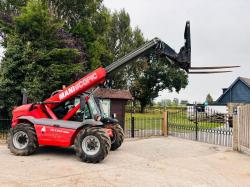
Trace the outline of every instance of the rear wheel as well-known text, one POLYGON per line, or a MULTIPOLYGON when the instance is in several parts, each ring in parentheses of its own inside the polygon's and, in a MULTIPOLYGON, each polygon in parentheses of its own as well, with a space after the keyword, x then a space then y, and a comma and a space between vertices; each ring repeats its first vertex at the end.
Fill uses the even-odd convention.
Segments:
POLYGON ((111 142, 109 137, 105 131, 101 128, 93 127, 92 128, 88 128, 80 130, 75 140, 75 147, 76 155, 84 162, 93 163, 97 163, 101 161, 107 156, 111 146, 111 142))
POLYGON ((113 133, 113 137, 111 139, 111 150, 115 150, 119 148, 123 142, 124 138, 124 133, 122 127, 118 124, 111 126, 112 131, 113 133))
POLYGON ((17 125, 13 128, 11 128, 9 133, 8 136, 8 147, 13 154, 20 156, 26 156, 31 154, 35 152, 38 147, 38 143, 36 133, 34 127, 30 124, 26 124, 22 123, 17 125))

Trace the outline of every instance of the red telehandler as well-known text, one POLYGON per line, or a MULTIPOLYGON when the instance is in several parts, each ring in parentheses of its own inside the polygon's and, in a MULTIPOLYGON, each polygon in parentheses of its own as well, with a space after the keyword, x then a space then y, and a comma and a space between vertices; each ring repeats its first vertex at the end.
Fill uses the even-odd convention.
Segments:
POLYGON ((84 162, 96 163, 101 161, 106 157, 110 150, 114 150, 120 147, 124 139, 123 131, 117 120, 110 118, 106 118, 102 116, 93 98, 92 94, 86 93, 90 89, 104 83, 109 74, 139 57, 146 54, 155 54, 162 58, 166 58, 169 62, 178 68, 183 68, 187 73, 191 67, 191 54, 190 25, 187 21, 184 36, 185 40, 185 45, 181 48, 178 54, 164 42, 157 38, 150 41, 106 67, 107 68, 100 67, 64 89, 56 92, 49 98, 42 102, 22 105, 14 108, 13 113, 12 125, 8 138, 8 146, 12 154, 24 156, 34 153, 40 145, 68 147, 74 145, 77 156, 84 162))

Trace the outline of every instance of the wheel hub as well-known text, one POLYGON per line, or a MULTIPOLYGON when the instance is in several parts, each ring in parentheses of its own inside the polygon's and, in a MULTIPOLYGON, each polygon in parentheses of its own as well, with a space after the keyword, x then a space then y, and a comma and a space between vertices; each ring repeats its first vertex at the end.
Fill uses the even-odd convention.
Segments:
POLYGON ((85 153, 89 155, 95 155, 100 149, 100 142, 98 138, 92 135, 88 136, 87 136, 83 139, 82 144, 82 148, 85 153))
POLYGON ((13 137, 13 145, 18 149, 22 149, 26 148, 29 142, 28 136, 27 133, 24 132, 24 131, 20 131, 16 133, 15 133, 13 137))

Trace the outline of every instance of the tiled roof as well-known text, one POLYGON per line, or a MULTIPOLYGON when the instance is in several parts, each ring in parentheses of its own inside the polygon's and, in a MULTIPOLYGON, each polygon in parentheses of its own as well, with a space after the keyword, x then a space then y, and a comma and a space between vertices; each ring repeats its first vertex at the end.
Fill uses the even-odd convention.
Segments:
POLYGON ((114 99, 120 99, 131 100, 132 98, 132 96, 130 92, 129 91, 129 90, 112 89, 100 88, 99 88, 95 91, 94 92, 94 96, 99 98, 114 99))

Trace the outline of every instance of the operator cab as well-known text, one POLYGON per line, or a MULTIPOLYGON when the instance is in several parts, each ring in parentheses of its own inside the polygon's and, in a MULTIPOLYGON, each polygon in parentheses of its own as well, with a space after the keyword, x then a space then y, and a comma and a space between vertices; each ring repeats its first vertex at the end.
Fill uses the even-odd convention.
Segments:
POLYGON ((98 121, 100 121, 102 114, 93 96, 92 95, 90 96, 86 94, 82 94, 81 96, 75 98, 75 102, 74 106, 78 105, 80 102, 80 108, 73 117, 74 119, 72 120, 77 121, 82 121, 85 119, 94 119, 98 121))
POLYGON ((94 119, 94 120, 103 122, 105 124, 114 124, 118 123, 118 120, 105 115, 101 102, 100 101, 98 105, 92 94, 86 92, 61 104, 53 110, 56 115, 59 119, 63 119, 64 116, 71 110, 75 107, 80 104, 80 108, 75 113, 69 120, 72 121, 76 121, 81 122, 88 119, 94 119))
POLYGON ((63 119, 64 116, 71 110, 75 107, 80 104, 80 108, 77 111, 69 120, 74 121, 78 121, 80 122, 87 119, 93 119, 98 120, 98 118, 101 118, 102 114, 93 96, 85 93, 83 94, 78 96, 61 104, 56 107, 53 111, 59 119, 63 119))
MULTIPOLYGON (((85 117, 84 119, 95 119, 96 121, 100 121, 104 123, 105 124, 114 124, 118 123, 118 120, 105 115, 102 104, 99 100, 99 106, 96 102, 96 99, 90 94, 86 94, 86 93, 80 96, 75 99, 79 101, 76 102, 76 106, 81 100, 86 102, 84 103, 86 104, 82 104, 82 106, 85 105, 84 108, 85 106, 84 114, 85 112, 85 117), (81 99, 82 98, 84 99, 81 99)), ((81 107, 80 108, 76 113, 83 114, 81 107)), ((83 116, 79 115, 77 116, 79 116, 78 120, 81 121, 81 119, 83 119, 83 116)))

